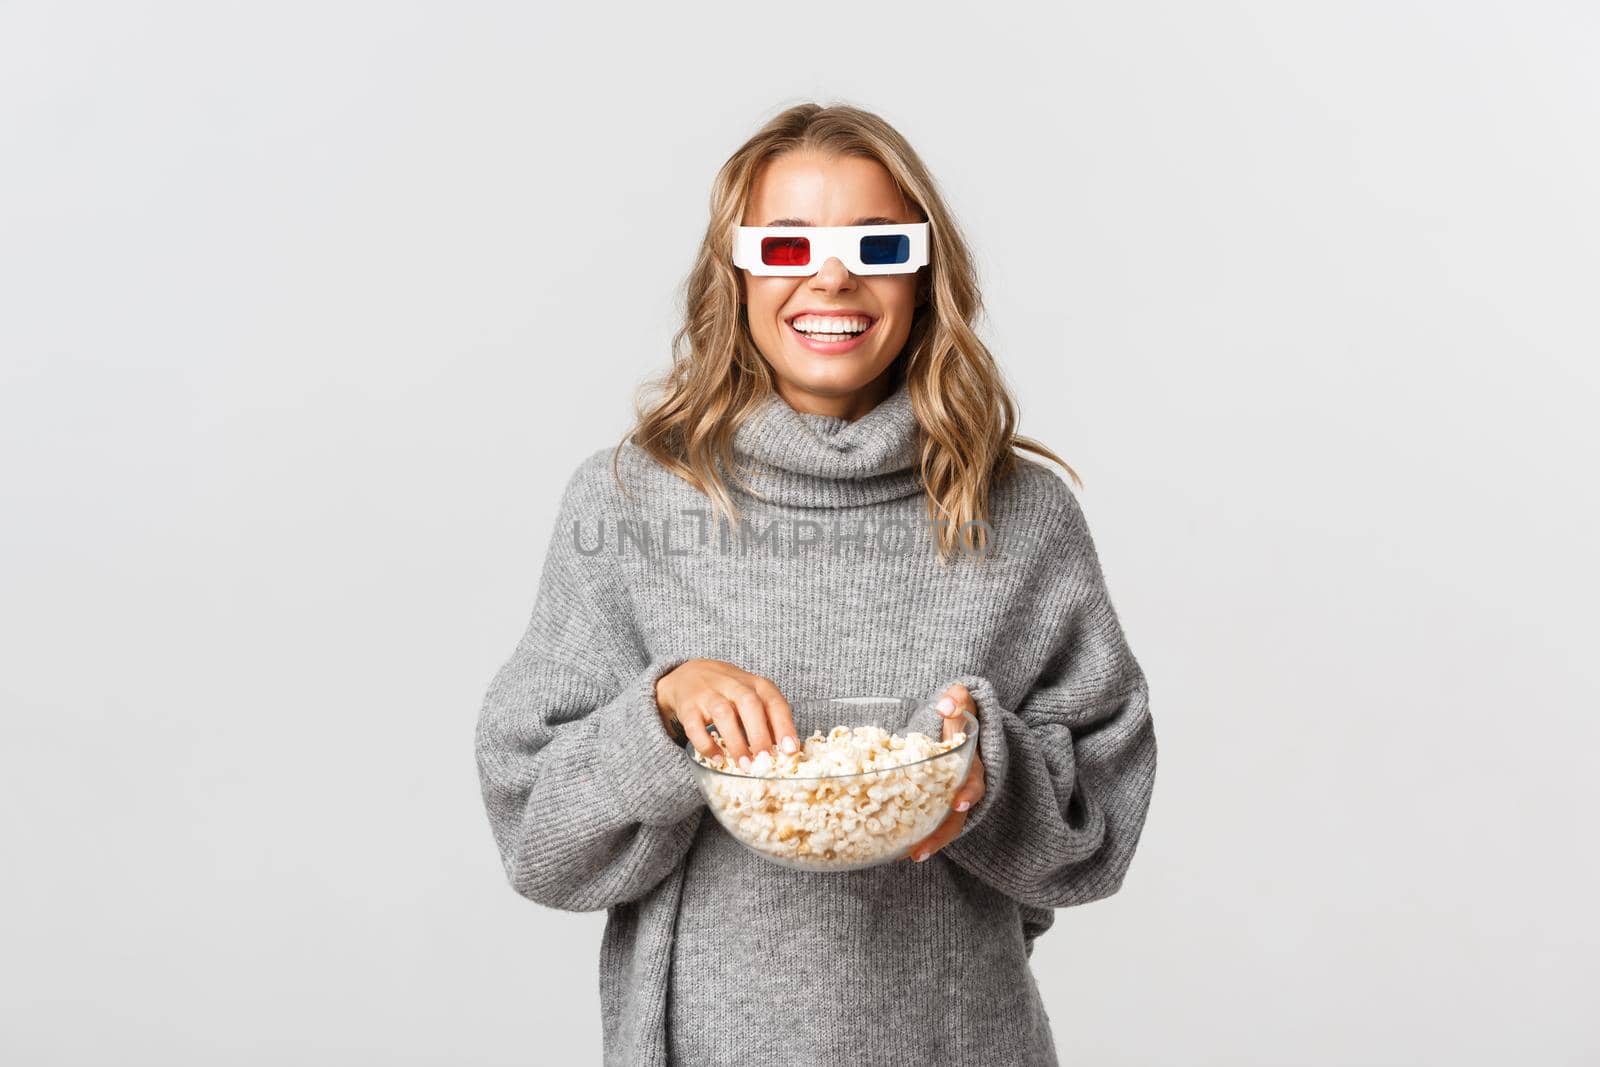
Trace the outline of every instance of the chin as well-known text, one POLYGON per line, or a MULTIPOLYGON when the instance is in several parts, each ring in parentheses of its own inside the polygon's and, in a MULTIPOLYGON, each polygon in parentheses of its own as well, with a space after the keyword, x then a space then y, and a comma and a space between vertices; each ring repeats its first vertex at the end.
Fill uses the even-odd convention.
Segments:
POLYGON ((805 365, 797 366, 791 363, 790 376, 795 384, 809 391, 821 394, 840 395, 851 393, 868 385, 878 377, 881 371, 875 372, 867 365, 857 361, 836 360, 831 362, 808 361, 805 365))

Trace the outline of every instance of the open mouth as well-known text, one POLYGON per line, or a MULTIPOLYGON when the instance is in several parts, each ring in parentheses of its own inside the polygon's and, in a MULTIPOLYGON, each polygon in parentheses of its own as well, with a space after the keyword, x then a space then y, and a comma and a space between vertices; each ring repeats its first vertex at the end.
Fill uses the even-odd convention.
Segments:
POLYGON ((843 351, 852 347, 874 328, 878 320, 874 315, 854 314, 846 316, 821 316, 801 314, 787 318, 786 324, 799 340, 808 347, 827 352, 843 351))

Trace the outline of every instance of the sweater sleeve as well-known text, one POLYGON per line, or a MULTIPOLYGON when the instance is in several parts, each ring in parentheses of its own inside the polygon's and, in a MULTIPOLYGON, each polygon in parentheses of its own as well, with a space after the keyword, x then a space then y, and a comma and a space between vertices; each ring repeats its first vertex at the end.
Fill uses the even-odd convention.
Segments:
POLYGON ((1045 627, 1045 659, 1034 685, 1009 707, 989 677, 971 673, 950 679, 965 685, 974 697, 987 792, 969 812, 960 834, 941 851, 949 860, 1019 902, 1051 908, 1082 904, 1112 895, 1121 885, 1137 846, 1153 790, 1157 753, 1146 678, 1130 649, 1106 589, 1103 574, 1079 505, 1068 495, 1065 530, 1042 548, 1038 625, 1045 627))
POLYGON ((546 906, 575 911, 599 910, 644 896, 676 867, 693 839, 705 801, 680 748, 664 731, 654 698, 655 681, 685 660, 647 656, 628 616, 627 599, 604 552, 587 558, 575 545, 574 522, 592 539, 595 523, 578 516, 595 512, 581 468, 564 493, 529 622, 513 653, 492 679, 478 717, 475 747, 483 798, 508 881, 519 894, 546 906))

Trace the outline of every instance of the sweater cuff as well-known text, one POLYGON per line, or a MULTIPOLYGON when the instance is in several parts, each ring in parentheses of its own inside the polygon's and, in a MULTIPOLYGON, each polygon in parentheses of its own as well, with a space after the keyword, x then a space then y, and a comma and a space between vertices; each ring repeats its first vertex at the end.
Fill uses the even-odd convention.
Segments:
POLYGON ((1004 714, 992 683, 987 677, 967 673, 950 679, 931 694, 930 699, 937 700, 949 686, 959 683, 967 688, 972 697, 978 722, 978 749, 975 758, 981 758, 985 782, 985 792, 976 804, 966 812, 966 819, 957 838, 946 845, 947 849, 961 838, 982 824, 996 805, 1007 784, 1009 754, 1003 721, 1004 714))
POLYGON ((654 660, 600 712, 601 721, 597 731, 601 765, 620 794, 621 809, 629 822, 663 826, 675 824, 695 813, 705 802, 705 795, 689 767, 687 750, 672 739, 662 724, 655 697, 656 681, 688 660, 654 660))

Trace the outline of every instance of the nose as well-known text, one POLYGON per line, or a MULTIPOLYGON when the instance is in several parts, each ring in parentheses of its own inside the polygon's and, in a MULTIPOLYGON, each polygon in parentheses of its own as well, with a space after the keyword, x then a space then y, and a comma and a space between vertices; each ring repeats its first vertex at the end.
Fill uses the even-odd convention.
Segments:
POLYGON ((836 291, 853 286, 854 277, 838 257, 829 257, 812 277, 812 288, 827 291, 836 291))

